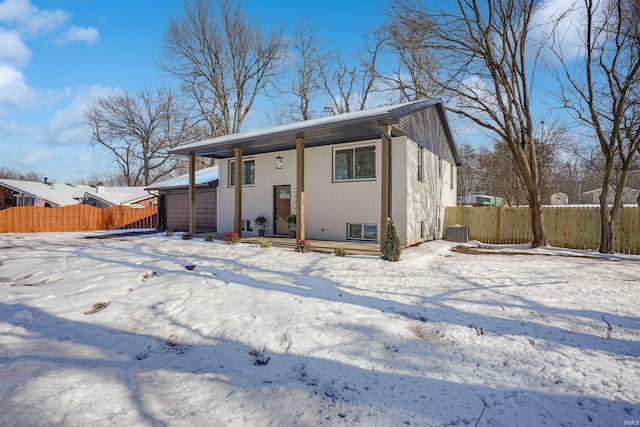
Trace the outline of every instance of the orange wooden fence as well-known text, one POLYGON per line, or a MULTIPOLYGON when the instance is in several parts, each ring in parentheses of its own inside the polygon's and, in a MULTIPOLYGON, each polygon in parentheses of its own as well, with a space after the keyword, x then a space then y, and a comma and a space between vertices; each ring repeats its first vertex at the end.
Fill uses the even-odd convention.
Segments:
POLYGON ((157 206, 138 208, 123 206, 115 206, 107 208, 98 208, 83 204, 54 208, 23 206, 0 210, 0 233, 13 232, 57 232, 80 231, 109 230, 135 228, 157 228, 157 206))

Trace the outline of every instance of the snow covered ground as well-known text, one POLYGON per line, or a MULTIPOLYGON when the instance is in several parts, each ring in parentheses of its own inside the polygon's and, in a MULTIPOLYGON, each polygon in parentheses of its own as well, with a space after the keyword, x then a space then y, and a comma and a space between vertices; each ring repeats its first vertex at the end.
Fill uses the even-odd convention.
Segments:
POLYGON ((156 234, 100 239, 84 238, 106 233, 0 234, 0 426, 90 425, 183 426, 447 425, 466 426, 617 426, 640 425, 640 257, 626 256, 602 259, 542 255, 568 255, 572 252, 546 248, 528 251, 539 255, 479 254, 451 253, 452 243, 438 241, 405 250, 398 264, 362 256, 339 257, 243 244, 234 246, 156 234))

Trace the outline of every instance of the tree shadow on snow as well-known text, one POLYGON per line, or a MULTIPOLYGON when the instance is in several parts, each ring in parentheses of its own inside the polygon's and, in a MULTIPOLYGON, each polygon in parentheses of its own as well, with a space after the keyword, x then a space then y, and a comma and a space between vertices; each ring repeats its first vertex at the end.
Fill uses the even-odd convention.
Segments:
MULTIPOLYGON (((473 378, 460 382, 429 378, 422 372, 400 374, 366 369, 350 364, 307 356, 258 351, 241 342, 212 337, 199 344, 173 342, 151 335, 130 333, 98 325, 60 318, 23 304, 0 303, 0 321, 15 334, 0 336, 0 391, 2 396, 0 424, 45 425, 52 422, 49 416, 63 414, 62 420, 73 419, 67 412, 98 411, 107 419, 124 407, 136 411, 140 422, 156 425, 205 421, 224 424, 237 423, 253 413, 258 415, 257 424, 296 422, 296 416, 304 416, 316 425, 350 423, 376 424, 379 417, 393 414, 398 425, 471 425, 481 418, 484 425, 530 424, 532 414, 553 425, 622 424, 624 420, 640 419, 640 407, 626 402, 506 387, 497 388, 476 384, 473 378), (105 396, 105 402, 83 402, 82 392, 75 398, 55 399, 58 388, 70 388, 66 381, 76 381, 80 387, 83 380, 66 376, 66 370, 83 371, 105 376, 105 383, 117 379, 128 392, 113 403, 105 396), (31 379, 57 370, 56 379, 49 390, 39 390, 23 386, 31 379), (308 406, 294 409, 303 415, 282 413, 282 408, 292 410, 283 400, 301 395, 308 406), (42 367, 36 374, 8 378, 4 373, 35 365, 42 367), (239 408, 234 420, 220 418, 219 406, 234 405, 239 408), (30 395, 54 399, 57 407, 51 408, 31 399, 30 395), (180 394, 195 393, 194 403, 180 394), (27 310, 32 316, 16 315, 27 310)), ((94 384, 93 388, 102 388, 104 383, 94 384)))

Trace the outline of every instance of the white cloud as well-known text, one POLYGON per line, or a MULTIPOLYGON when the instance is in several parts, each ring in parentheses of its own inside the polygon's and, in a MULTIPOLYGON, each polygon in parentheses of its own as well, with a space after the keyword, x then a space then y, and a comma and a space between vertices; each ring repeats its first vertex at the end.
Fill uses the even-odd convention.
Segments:
POLYGON ((48 162, 55 159, 55 155, 53 151, 46 149, 31 149, 26 147, 21 150, 22 152, 20 163, 25 166, 31 166, 35 164, 48 162))
POLYGON ((35 36, 59 37, 59 43, 83 42, 90 43, 97 41, 99 34, 97 29, 90 27, 68 26, 67 22, 71 15, 59 9, 49 10, 42 10, 27 0, 0 0, 0 116, 9 113, 16 109, 28 107, 38 107, 56 102, 70 94, 54 89, 36 89, 29 86, 21 69, 27 66, 32 53, 24 40, 35 36))
POLYGON ((39 136, 37 139, 43 142, 58 145, 81 145, 89 143, 89 137, 84 118, 85 111, 88 109, 95 98, 102 97, 118 91, 118 89, 109 88, 100 86, 91 86, 80 91, 68 107, 56 111, 53 118, 45 129, 44 134, 39 136))
POLYGON ((579 2, 568 2, 565 0, 546 0, 541 6, 536 13, 533 20, 533 29, 531 33, 531 40, 538 43, 544 43, 544 47, 541 53, 543 58, 549 62, 556 63, 558 60, 556 53, 562 52, 562 56, 566 58, 574 58, 578 55, 583 44, 580 38, 580 33, 585 24, 584 13, 584 5, 579 2), (549 43, 553 43, 553 52, 549 46, 549 43))
POLYGON ((0 65, 0 114, 13 108, 22 107, 29 105, 35 101, 36 96, 36 92, 26 84, 23 74, 17 69, 7 65, 0 65))
POLYGON ((21 36, 17 31, 0 28, 0 64, 9 65, 16 68, 21 68, 25 66, 29 60, 31 55, 31 50, 23 43, 21 36))
POLYGON ((94 43, 98 38, 98 30, 92 27, 67 26, 67 22, 72 18, 70 14, 60 9, 46 10, 41 10, 36 5, 31 4, 30 0, 5 0, 0 5, 0 24, 15 31, 19 38, 46 35, 55 35, 59 36, 57 42, 61 44, 76 42, 94 43))
POLYGON ((89 43, 93 43, 98 39, 99 35, 98 30, 94 28, 90 27, 82 27, 72 26, 65 31, 61 39, 60 38, 60 43, 82 42, 89 43))
POLYGON ((0 4, 0 22, 14 26, 18 30, 29 35, 35 35, 56 30, 64 25, 70 17, 68 13, 59 9, 51 10, 41 10, 36 6, 32 5, 29 0, 6 0, 0 4))

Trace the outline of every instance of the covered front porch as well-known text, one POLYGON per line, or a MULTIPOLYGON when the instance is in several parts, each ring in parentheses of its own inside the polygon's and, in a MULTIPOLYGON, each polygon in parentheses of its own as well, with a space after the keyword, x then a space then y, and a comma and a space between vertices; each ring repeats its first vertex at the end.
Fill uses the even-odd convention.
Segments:
MULTIPOLYGON (((349 255, 380 256, 380 245, 377 243, 370 243, 350 241, 345 242, 341 241, 315 240, 307 239, 311 244, 311 251, 323 253, 333 254, 336 248, 341 247, 345 249, 349 255)), ((263 237, 255 236, 246 236, 241 238, 241 243, 245 243, 259 245, 261 239, 270 240, 273 247, 289 248, 292 249, 296 246, 296 238, 285 237, 276 235, 277 236, 267 236, 263 237)), ((217 240, 223 240, 224 233, 208 233, 200 232, 195 235, 200 238, 204 238, 210 234, 217 240)))
MULTIPOLYGON (((391 215, 390 168, 390 144, 395 131, 392 124, 397 122, 396 111, 392 108, 382 108, 374 110, 354 113, 302 122, 265 130, 224 136, 172 149, 173 154, 189 155, 189 230, 192 234, 196 231, 195 210, 195 156, 226 160, 230 164, 243 166, 231 168, 222 176, 229 181, 221 186, 224 192, 234 191, 233 204, 219 203, 219 209, 229 209, 228 205, 233 205, 233 230, 242 238, 247 218, 243 213, 243 193, 253 187, 253 181, 249 187, 245 182, 251 179, 243 175, 244 163, 243 159, 273 152, 275 163, 272 169, 283 169, 283 159, 280 153, 293 153, 293 162, 286 162, 285 168, 293 168, 295 174, 292 181, 286 182, 273 181, 273 185, 284 184, 291 190, 292 212, 296 221, 295 226, 296 240, 307 240, 305 186, 305 156, 307 149, 357 141, 380 141, 380 165, 379 174, 372 180, 377 186, 374 204, 367 205, 367 209, 377 213, 377 220, 367 219, 364 223, 377 225, 377 236, 375 244, 364 241, 363 247, 377 247, 378 252, 386 237, 388 219, 391 215)), ((231 212, 226 212, 223 219, 228 222, 231 212)), ((219 231, 231 229, 227 224, 224 228, 219 226, 219 231)), ((347 247, 353 243, 342 241, 342 246, 347 247)), ((325 247, 324 242, 316 245, 317 248, 325 247)), ((331 252, 337 245, 326 248, 331 252)), ((271 209, 267 208, 265 213, 270 213, 271 209)), ((284 222, 284 218, 279 218, 280 223, 284 222)), ((331 164, 327 164, 330 173, 331 164)), ((326 203, 332 203, 327 198, 326 203)), ((327 197, 326 193, 321 197, 327 197)))

